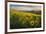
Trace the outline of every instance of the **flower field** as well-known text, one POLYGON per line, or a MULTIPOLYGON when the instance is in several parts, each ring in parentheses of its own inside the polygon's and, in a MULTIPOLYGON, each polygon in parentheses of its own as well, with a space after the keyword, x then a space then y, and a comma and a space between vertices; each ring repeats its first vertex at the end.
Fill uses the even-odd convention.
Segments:
POLYGON ((10 29, 14 29, 23 28, 40 28, 41 26, 41 15, 40 14, 30 13, 32 12, 28 12, 24 11, 26 12, 22 11, 17 11, 12 9, 11 11, 10 9, 10 29))

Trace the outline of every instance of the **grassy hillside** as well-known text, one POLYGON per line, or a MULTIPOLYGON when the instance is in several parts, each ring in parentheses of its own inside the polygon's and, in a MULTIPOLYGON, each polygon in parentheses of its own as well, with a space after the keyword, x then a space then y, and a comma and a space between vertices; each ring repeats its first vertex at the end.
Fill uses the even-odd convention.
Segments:
POLYGON ((30 11, 30 13, 22 11, 17 11, 13 9, 10 11, 10 27, 11 29, 22 28, 37 28, 41 27, 41 15, 39 14, 31 13, 30 11))

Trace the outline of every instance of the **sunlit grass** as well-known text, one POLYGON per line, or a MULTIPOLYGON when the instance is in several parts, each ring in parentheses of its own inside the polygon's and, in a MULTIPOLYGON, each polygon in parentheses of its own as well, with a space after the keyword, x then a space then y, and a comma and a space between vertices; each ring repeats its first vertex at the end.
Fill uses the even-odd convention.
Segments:
POLYGON ((37 27, 35 28, 40 27, 41 19, 41 15, 37 14, 29 13, 21 11, 22 12, 18 11, 12 10, 10 12, 10 24, 11 28, 33 28, 37 27))

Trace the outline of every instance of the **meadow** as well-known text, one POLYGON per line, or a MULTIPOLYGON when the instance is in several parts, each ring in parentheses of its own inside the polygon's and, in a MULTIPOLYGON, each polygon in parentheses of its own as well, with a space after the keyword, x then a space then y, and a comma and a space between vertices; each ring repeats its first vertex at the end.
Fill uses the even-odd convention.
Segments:
POLYGON ((34 14, 32 10, 32 12, 30 11, 31 12, 27 11, 17 11, 13 9, 11 9, 10 12, 10 29, 14 29, 25 28, 40 28, 41 26, 41 14, 39 13, 40 14, 35 13, 34 14))

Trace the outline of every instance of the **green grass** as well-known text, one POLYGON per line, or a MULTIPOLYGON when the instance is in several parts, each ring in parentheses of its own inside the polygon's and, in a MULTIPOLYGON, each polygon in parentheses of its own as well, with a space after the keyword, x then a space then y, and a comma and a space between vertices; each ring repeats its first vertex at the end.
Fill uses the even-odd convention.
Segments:
POLYGON ((20 12, 13 10, 11 10, 10 13, 10 27, 11 29, 22 28, 37 28, 41 27, 41 15, 37 14, 30 13, 24 12, 20 12))

